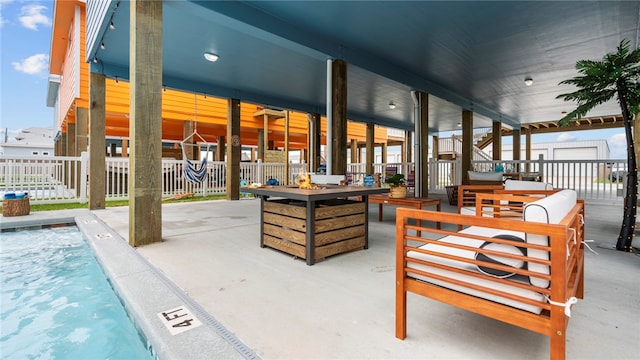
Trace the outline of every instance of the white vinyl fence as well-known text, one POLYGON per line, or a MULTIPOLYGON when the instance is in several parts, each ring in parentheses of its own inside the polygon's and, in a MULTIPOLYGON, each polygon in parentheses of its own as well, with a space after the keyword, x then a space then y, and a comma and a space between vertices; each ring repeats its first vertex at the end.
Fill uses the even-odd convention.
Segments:
MULTIPOLYGON (((43 156, 0 156, 0 197, 6 192, 28 192, 32 203, 87 202, 87 187, 89 183, 87 153, 77 157, 43 156)), ((577 190, 579 197, 588 200, 617 203, 623 200, 625 186, 626 160, 599 160, 551 161, 539 159, 530 161, 473 161, 473 168, 479 171, 493 171, 499 166, 507 172, 535 172, 541 175, 542 181, 550 183, 556 188, 568 188, 577 190)), ((163 158, 162 163, 162 197, 172 197, 180 194, 191 193, 195 196, 203 196, 226 193, 226 162, 209 162, 207 166, 207 179, 199 184, 192 184, 186 181, 182 173, 183 161, 163 158)), ((430 193, 444 193, 447 186, 460 185, 462 178, 460 160, 431 160, 428 164, 428 188, 430 193)), ((128 199, 129 158, 106 158, 106 182, 105 191, 107 200, 128 199)), ((280 163, 242 162, 240 166, 240 179, 250 183, 265 183, 270 179, 276 179, 281 184, 285 183, 285 165, 280 163)), ((377 163, 372 165, 375 173, 385 174, 391 172, 405 174, 410 186, 413 178, 414 163, 377 163)), ((365 164, 347 164, 348 177, 353 184, 362 184, 366 168, 365 164)), ((294 184, 300 172, 306 170, 306 164, 289 164, 288 183, 294 184)))

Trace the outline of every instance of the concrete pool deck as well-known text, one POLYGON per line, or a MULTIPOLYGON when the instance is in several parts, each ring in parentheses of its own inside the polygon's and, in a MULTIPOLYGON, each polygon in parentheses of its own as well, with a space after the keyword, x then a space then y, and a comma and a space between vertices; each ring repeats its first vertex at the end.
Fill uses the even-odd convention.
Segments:
MULTIPOLYGON (((140 255, 158 272, 167 278, 258 356, 267 359, 297 359, 450 358, 479 359, 548 358, 549 338, 415 295, 408 296, 408 337, 403 342, 395 338, 394 206, 384 206, 385 221, 377 222, 377 205, 370 205, 369 249, 335 256, 307 267, 304 261, 271 249, 259 247, 259 202, 251 198, 238 201, 215 201, 169 204, 163 204, 163 242, 137 248, 131 251, 140 255)), ((614 244, 621 224, 622 210, 619 206, 586 204, 586 237, 596 242, 589 245, 601 254, 585 254, 585 299, 574 305, 567 335, 567 359, 637 358, 637 342, 640 338, 640 286, 639 280, 640 256, 604 249, 614 244)), ((120 207, 83 213, 92 213, 123 239, 128 238, 128 208, 120 207)), ((233 355, 202 348, 189 357, 183 356, 177 358, 227 358, 233 355)), ((443 196, 443 211, 455 211, 443 196)), ((144 291, 133 296, 149 297, 144 291)), ((177 340, 189 331, 172 337, 177 340)), ((45 214, 33 213, 25 218, 45 214)))

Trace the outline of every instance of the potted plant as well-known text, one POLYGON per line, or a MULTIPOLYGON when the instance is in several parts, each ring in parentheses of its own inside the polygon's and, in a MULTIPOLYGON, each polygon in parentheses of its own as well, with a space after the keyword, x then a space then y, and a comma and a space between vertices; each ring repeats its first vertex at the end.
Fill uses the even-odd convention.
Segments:
POLYGON ((390 188, 389 197, 396 198, 405 198, 407 195, 407 189, 405 183, 405 178, 404 174, 387 174, 385 179, 385 183, 388 184, 390 188))

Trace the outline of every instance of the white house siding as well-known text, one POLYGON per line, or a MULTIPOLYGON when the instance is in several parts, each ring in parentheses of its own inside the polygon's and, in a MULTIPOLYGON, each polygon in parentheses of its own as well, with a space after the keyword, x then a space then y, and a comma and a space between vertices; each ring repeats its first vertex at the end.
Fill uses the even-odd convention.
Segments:
POLYGON ((0 155, 15 156, 40 156, 44 155, 53 157, 54 153, 53 128, 37 128, 33 127, 21 131, 21 132, 13 136, 6 142, 0 143, 0 155))
MULTIPOLYGON (((531 156, 531 160, 537 160, 541 154, 545 160, 600 160, 609 159, 610 150, 606 140, 588 140, 584 141, 564 142, 558 142, 538 143, 532 144, 531 156)), ((513 160, 512 154, 513 148, 512 144, 504 144, 502 147, 502 160, 513 160)), ((521 155, 520 159, 525 159, 526 144, 521 143, 521 155)))

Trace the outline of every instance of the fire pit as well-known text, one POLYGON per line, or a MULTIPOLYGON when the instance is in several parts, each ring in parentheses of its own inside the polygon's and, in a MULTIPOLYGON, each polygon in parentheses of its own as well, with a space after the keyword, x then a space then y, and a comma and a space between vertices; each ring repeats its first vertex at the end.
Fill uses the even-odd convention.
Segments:
POLYGON ((261 233, 260 246, 273 248, 306 260, 307 265, 312 265, 318 260, 337 254, 368 248, 368 212, 367 201, 368 195, 388 192, 390 189, 355 186, 317 186, 305 181, 312 188, 286 187, 282 186, 267 188, 242 188, 241 191, 260 195, 261 213, 261 233), (350 197, 360 197, 362 201, 350 200, 350 197))

